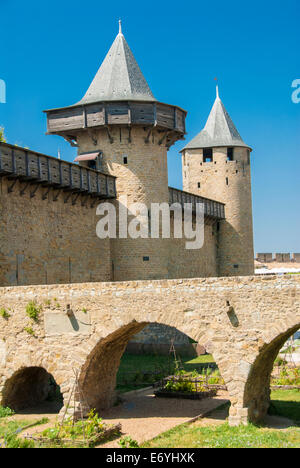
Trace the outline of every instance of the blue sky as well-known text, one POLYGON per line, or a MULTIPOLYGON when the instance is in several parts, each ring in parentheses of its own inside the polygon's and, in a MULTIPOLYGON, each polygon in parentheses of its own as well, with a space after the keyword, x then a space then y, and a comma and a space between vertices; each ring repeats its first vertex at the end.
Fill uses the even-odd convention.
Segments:
MULTIPOLYGON (((41 110, 74 104, 83 96, 108 50, 118 31, 118 18, 122 19, 124 34, 156 98, 164 102, 181 106, 188 111, 187 126, 187 141, 201 130, 204 125, 215 97, 215 76, 219 79, 220 96, 245 142, 253 147, 252 172, 255 251, 300 251, 300 218, 299 214, 300 184, 300 105, 292 102, 292 81, 300 78, 299 26, 300 0, 250 1, 176 1, 127 2, 116 0, 112 2, 67 0, 53 0, 48 4, 38 1, 0 0, 1 24, 0 34, 1 48, 0 77, 7 84, 7 104, 0 104, 0 125, 4 126, 8 141, 55 156, 59 148, 64 159, 73 160, 76 152, 60 137, 46 136, 46 119, 41 110)), ((178 142, 169 153, 169 185, 181 188, 181 162, 178 152, 185 142, 178 142)))

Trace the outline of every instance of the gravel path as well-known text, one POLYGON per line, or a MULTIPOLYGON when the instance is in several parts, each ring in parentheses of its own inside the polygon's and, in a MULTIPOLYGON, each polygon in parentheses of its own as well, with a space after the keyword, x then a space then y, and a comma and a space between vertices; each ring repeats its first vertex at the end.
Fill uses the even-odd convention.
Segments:
MULTIPOLYGON (((140 443, 148 440, 178 425, 189 421, 194 418, 208 413, 228 401, 228 394, 224 391, 220 391, 216 397, 202 400, 194 400, 167 398, 155 398, 152 389, 137 393, 137 392, 122 395, 123 403, 102 413, 103 420, 109 424, 114 424, 121 423, 123 435, 128 435, 140 443)), ((98 448, 115 448, 119 447, 118 440, 103 444, 98 448)))

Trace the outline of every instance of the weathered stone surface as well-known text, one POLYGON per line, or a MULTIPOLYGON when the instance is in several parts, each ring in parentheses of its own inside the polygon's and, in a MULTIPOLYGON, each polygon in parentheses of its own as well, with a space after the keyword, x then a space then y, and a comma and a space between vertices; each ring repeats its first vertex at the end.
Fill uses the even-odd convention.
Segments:
MULTIPOLYGON (((4 402, 9 403, 9 389, 14 388, 14 403, 21 396, 20 385, 27 385, 26 374, 18 373, 25 368, 42 368, 53 376, 62 389, 66 405, 74 382, 74 369, 78 371, 81 388, 88 407, 100 410, 113 404, 116 375, 121 357, 129 340, 149 323, 158 323, 175 327, 195 340, 209 347, 227 384, 231 401, 230 422, 234 424, 249 420, 259 421, 266 413, 269 403, 269 379, 275 357, 285 340, 300 328, 300 278, 296 276, 272 277, 266 279, 258 277, 243 277, 122 282, 118 283, 98 283, 0 288, 0 306, 10 310, 11 317, 7 320, 1 319, 0 338, 2 345, 2 358, 0 366, 0 386, 4 402), (68 309, 73 311, 76 317, 85 310, 84 316, 90 317, 90 334, 81 333, 80 328, 68 335, 63 329, 61 334, 45 336, 45 318, 50 312, 65 320, 68 309), (39 323, 31 323, 25 313, 28 302, 33 300, 42 307, 39 323), (227 314, 231 306, 238 319, 238 326, 233 326, 227 314), (23 327, 32 327, 34 336, 28 334, 23 327)), ((34 394, 42 395, 37 387, 34 394)))

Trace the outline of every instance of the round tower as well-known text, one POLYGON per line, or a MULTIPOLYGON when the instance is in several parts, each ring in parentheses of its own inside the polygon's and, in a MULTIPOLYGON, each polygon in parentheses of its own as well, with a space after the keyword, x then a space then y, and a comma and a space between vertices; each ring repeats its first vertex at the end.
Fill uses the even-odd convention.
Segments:
POLYGON ((254 274, 254 263, 251 186, 250 155, 252 150, 243 141, 220 99, 217 86, 217 96, 204 129, 182 150, 183 178, 183 186, 184 190, 225 203, 225 220, 219 222, 217 227, 218 239, 218 267, 220 276, 241 276, 254 274))
MULTIPOLYGON (((76 159, 81 165, 88 165, 93 168, 116 177, 117 204, 127 195, 127 206, 135 202, 145 204, 150 210, 150 203, 169 203, 167 160, 167 151, 172 144, 184 137, 186 112, 177 107, 158 102, 153 95, 123 35, 120 24, 119 32, 87 92, 80 102, 70 107, 47 111, 48 123, 48 133, 61 135, 78 148, 78 155, 76 159)), ((112 261, 112 280, 157 279, 168 277, 169 246, 168 239, 118 238, 111 241, 112 261)))

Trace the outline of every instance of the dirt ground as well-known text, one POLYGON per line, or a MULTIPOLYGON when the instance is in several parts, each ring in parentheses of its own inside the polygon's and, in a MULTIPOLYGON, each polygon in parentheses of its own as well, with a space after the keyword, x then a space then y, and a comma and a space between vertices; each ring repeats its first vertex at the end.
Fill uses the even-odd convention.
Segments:
MULTIPOLYGON (((153 393, 153 389, 142 391, 136 392, 132 392, 122 395, 122 403, 102 413, 101 416, 107 424, 116 424, 121 423, 122 427, 122 436, 129 435, 140 443, 150 439, 180 424, 190 421, 191 419, 203 416, 228 401, 228 396, 226 391, 219 391, 217 396, 213 398, 207 398, 203 400, 195 400, 164 398, 156 398, 153 393)), ((27 419, 31 421, 35 421, 44 418, 48 418, 50 423, 31 428, 25 430, 21 435, 28 435, 33 436, 54 425, 57 419, 59 408, 55 402, 51 403, 44 403, 35 408, 29 408, 16 414, 8 419, 15 420, 27 419)), ((99 448, 119 448, 118 442, 119 438, 98 447, 99 448)))
MULTIPOLYGON (((105 422, 109 424, 115 424, 120 422, 122 426, 122 434, 131 436, 135 440, 141 443, 150 439, 178 425, 189 421, 194 418, 200 417, 220 406, 224 404, 228 401, 228 394, 224 391, 219 391, 217 396, 213 398, 208 398, 201 400, 194 400, 167 398, 156 398, 153 393, 153 389, 137 393, 135 392, 123 396, 124 402, 120 405, 103 412, 102 416, 105 422)), ((115 448, 119 447, 117 440, 103 444, 97 448, 115 448)))
MULTIPOLYGON (((116 424, 120 422, 122 425, 122 436, 128 435, 140 443, 149 440, 163 432, 183 423, 194 421, 197 426, 206 426, 219 425, 224 423, 228 415, 228 408, 221 408, 224 404, 228 402, 228 395, 226 391, 219 391, 217 397, 200 400, 188 400, 168 398, 155 398, 152 388, 141 392, 132 392, 122 395, 123 401, 121 404, 102 413, 103 420, 109 424, 116 424)), ((13 416, 8 419, 15 420, 27 419, 33 421, 48 417, 49 421, 47 424, 27 429, 21 434, 33 436, 54 425, 57 418, 57 413, 61 407, 55 402, 51 403, 47 402, 42 404, 36 408, 30 408, 13 416)), ((267 416, 266 427, 284 430, 293 425, 292 421, 286 418, 275 416, 267 416)), ((96 448, 119 448, 119 438, 99 446, 96 448)))

